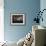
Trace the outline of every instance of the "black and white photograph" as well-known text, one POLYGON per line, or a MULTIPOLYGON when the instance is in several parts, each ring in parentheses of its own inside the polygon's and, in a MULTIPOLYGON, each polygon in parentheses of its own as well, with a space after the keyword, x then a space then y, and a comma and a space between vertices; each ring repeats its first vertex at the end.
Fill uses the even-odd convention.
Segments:
POLYGON ((25 23, 25 15, 23 14, 11 14, 11 24, 14 25, 24 25, 25 23))

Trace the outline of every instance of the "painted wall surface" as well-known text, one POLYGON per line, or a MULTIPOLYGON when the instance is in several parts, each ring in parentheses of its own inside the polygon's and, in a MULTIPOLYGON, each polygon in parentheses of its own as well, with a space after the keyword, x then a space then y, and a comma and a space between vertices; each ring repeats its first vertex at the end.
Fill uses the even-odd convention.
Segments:
MULTIPOLYGON (((40 21, 40 25, 42 25, 42 26, 46 27, 46 11, 44 11, 42 17, 43 17, 43 22, 42 21, 40 21)), ((42 0, 40 1, 40 8, 41 10, 46 9, 46 0, 42 0)), ((46 40, 45 40, 45 44, 46 44, 46 40)), ((46 35, 45 36, 46 36, 46 35)), ((46 38, 46 37, 45 38, 46 38)))
POLYGON ((38 16, 34 13, 38 11, 39 11, 40 7, 40 0, 4 0, 4 39, 8 41, 17 41, 21 38, 25 36, 28 32, 32 30, 32 26, 34 17, 38 16), (23 26, 12 26, 10 23, 10 13, 24 13, 26 17, 26 24, 23 26))
MULTIPOLYGON (((43 12, 42 18, 43 16, 43 23, 41 20, 40 25, 41 25, 46 27, 46 10, 43 12)), ((40 7, 41 11, 44 9, 46 9, 46 4, 46 0, 41 0, 40 3, 40 7)))

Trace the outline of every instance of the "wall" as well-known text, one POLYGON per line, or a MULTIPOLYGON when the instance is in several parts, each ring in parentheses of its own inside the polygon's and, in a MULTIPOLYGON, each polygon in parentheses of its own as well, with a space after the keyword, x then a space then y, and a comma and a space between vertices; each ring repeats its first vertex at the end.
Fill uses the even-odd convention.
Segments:
MULTIPOLYGON (((45 10, 42 16, 44 20, 42 21, 44 22, 40 21, 40 25, 44 26, 45 28, 46 26, 46 12, 45 10)), ((40 8, 41 10, 46 9, 46 0, 41 0, 40 3, 40 8)), ((45 39, 45 44, 46 42, 46 38, 45 39)), ((46 34, 44 35, 46 36, 46 34)))
MULTIPOLYGON (((46 27, 46 19, 45 21, 46 17, 46 10, 44 11, 42 16, 44 20, 43 19, 43 23, 41 20, 40 25, 41 25, 46 27)), ((46 9, 46 0, 41 0, 40 3, 40 7, 41 11, 44 9, 46 9)))
POLYGON ((8 41, 17 41, 21 38, 25 36, 28 32, 32 30, 32 24, 34 24, 33 21, 34 17, 38 16, 34 13, 37 12, 40 10, 40 0, 4 0, 4 39, 8 41), (23 26, 12 26, 10 23, 10 13, 24 13, 26 17, 26 24, 23 26))

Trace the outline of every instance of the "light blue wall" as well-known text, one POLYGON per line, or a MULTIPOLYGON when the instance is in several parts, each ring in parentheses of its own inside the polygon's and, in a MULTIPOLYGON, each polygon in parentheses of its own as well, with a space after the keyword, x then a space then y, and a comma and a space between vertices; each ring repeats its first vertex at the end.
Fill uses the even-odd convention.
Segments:
MULTIPOLYGON (((46 10, 43 12, 42 18, 43 16, 43 21, 44 22, 40 21, 40 25, 45 26, 46 28, 46 10)), ((40 7, 41 11, 44 9, 46 9, 46 4, 46 0, 41 0, 40 3, 40 7)))
MULTIPOLYGON (((40 21, 40 25, 44 26, 45 28, 46 26, 46 11, 45 11, 42 16, 44 20, 42 21, 44 22, 40 21)), ((41 0, 40 3, 40 10, 46 9, 46 0, 41 0)), ((46 41, 45 39, 45 43, 46 45, 46 41)), ((46 36, 46 35, 45 34, 45 36, 46 36)), ((45 38, 46 40, 46 37, 45 38)))
POLYGON ((4 0, 4 32, 5 30, 4 34, 5 38, 4 36, 5 40, 10 41, 17 41, 21 38, 25 36, 29 31, 31 31, 34 17, 36 17, 36 16, 35 12, 39 11, 40 7, 40 0, 4 0), (24 13, 26 17, 26 25, 22 26, 12 26, 10 23, 10 13, 12 13, 13 12, 18 13, 16 12, 23 13, 24 13))

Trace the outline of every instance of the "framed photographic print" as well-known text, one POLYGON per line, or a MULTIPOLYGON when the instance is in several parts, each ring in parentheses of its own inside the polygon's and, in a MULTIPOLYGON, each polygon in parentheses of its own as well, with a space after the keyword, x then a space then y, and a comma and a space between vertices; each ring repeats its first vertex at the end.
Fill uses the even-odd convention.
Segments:
POLYGON ((11 24, 14 25, 24 25, 25 23, 25 15, 23 14, 11 14, 11 24))

